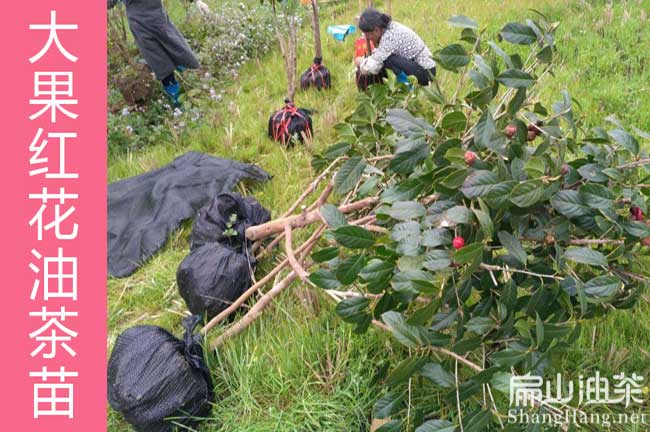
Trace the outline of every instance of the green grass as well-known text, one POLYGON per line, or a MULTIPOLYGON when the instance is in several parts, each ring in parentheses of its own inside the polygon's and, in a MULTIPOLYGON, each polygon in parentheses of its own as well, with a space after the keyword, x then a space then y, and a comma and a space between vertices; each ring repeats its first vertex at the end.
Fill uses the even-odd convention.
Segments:
MULTIPOLYGON (((280 297, 254 326, 224 347, 210 359, 219 398, 214 405, 212 420, 199 427, 203 431, 366 431, 370 408, 377 393, 370 385, 372 374, 382 361, 398 361, 400 353, 385 336, 371 330, 365 336, 352 335, 350 327, 338 320, 324 297, 317 312, 302 305, 298 297, 289 292, 280 297)), ((650 67, 648 22, 641 11, 650 12, 650 1, 618 1, 611 11, 604 1, 496 0, 439 1, 432 0, 393 1, 393 17, 415 29, 435 51, 457 37, 458 32, 443 22, 453 14, 465 14, 477 20, 492 36, 506 22, 531 17, 531 6, 562 23, 557 36, 561 60, 554 77, 546 78, 541 96, 546 103, 559 99, 559 90, 566 88, 579 103, 587 125, 599 125, 612 112, 627 123, 650 130, 650 67)), ((136 175, 164 165, 186 151, 196 150, 260 165, 275 177, 272 181, 247 190, 276 216, 287 208, 315 175, 309 164, 312 154, 337 141, 332 127, 348 115, 355 104, 356 91, 351 63, 352 45, 358 33, 341 44, 324 33, 324 64, 332 71, 334 88, 326 92, 297 92, 296 105, 314 110, 313 117, 316 137, 312 146, 286 150, 266 137, 267 117, 282 105, 285 89, 284 74, 278 49, 242 68, 238 80, 229 84, 224 102, 204 115, 201 126, 178 135, 170 133, 169 140, 136 152, 110 154, 108 165, 109 181, 136 175)), ((185 308, 175 283, 175 270, 188 251, 189 222, 171 237, 166 246, 132 277, 108 280, 109 348, 120 331, 137 324, 156 324, 180 334, 180 320, 185 308)), ((619 311, 586 326, 577 344, 563 362, 567 370, 599 369, 606 375, 622 370, 650 375, 650 307, 645 297, 633 311, 619 311)), ((321 6, 323 33, 329 24, 351 23, 358 10, 355 0, 321 6)), ((309 28, 301 35, 298 72, 307 68, 313 55, 309 28)), ((113 432, 131 430, 119 415, 109 411, 109 430, 113 432)), ((452 91, 458 76, 442 71, 438 77, 444 91, 452 91)), ((175 21, 183 20, 183 8, 177 0, 166 2, 175 21)), ((269 261, 261 266, 260 272, 270 267, 269 261)))

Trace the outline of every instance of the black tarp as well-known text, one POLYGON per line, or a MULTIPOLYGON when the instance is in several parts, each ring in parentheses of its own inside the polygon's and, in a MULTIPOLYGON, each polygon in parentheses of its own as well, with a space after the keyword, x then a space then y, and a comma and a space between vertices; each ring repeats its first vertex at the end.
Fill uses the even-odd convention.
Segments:
POLYGON ((131 424, 137 432, 170 432, 177 429, 172 422, 190 426, 197 422, 197 417, 205 417, 209 412, 209 403, 213 398, 213 385, 208 368, 204 360, 200 334, 192 334, 200 320, 200 316, 187 317, 183 322, 185 329, 184 340, 180 340, 163 328, 150 325, 136 326, 128 329, 118 336, 108 364, 108 400, 112 408, 123 414, 125 420, 131 424))
POLYGON ((197 211, 219 193, 231 191, 241 180, 265 181, 271 178, 265 171, 254 165, 214 157, 196 152, 188 152, 162 168, 134 177, 115 182, 108 186, 108 271, 110 276, 123 277, 130 275, 146 260, 152 256, 165 242, 170 232, 176 229, 183 220, 194 217, 197 211))

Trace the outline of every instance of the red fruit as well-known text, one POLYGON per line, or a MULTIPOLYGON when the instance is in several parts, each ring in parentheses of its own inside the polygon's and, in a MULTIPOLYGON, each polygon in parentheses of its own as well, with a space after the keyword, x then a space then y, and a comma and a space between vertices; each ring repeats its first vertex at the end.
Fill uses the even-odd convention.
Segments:
POLYGON ((529 130, 527 135, 527 139, 528 141, 532 141, 536 138, 537 134, 536 131, 532 130, 529 130))
POLYGON ((643 214, 642 210, 638 207, 635 206, 630 208, 630 213, 632 214, 632 218, 637 221, 642 221, 643 219, 643 214))
POLYGON ((641 240, 642 245, 645 246, 650 246, 650 237, 646 237, 641 240))
POLYGON ((515 124, 508 124, 505 130, 506 136, 510 139, 516 134, 517 130, 517 128, 515 124))
POLYGON ((568 165, 566 164, 565 164, 562 166, 561 173, 564 177, 565 176, 569 173, 570 170, 568 165))
POLYGON ((465 241, 463 237, 461 236, 457 236, 453 239, 452 243, 453 247, 457 250, 463 248, 465 244, 465 241))
POLYGON ((528 124, 527 129, 529 131, 536 131, 536 130, 535 126, 531 123, 532 124, 528 124))
POLYGON ((477 159, 477 154, 471 151, 466 151, 464 155, 464 158, 465 162, 468 166, 472 166, 477 159))

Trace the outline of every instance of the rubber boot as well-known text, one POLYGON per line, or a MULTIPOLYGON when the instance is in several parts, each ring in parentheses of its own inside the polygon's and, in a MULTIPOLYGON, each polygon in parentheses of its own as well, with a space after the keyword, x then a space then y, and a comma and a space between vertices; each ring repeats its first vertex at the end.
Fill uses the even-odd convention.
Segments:
POLYGON ((165 91, 172 100, 174 104, 174 107, 179 107, 180 105, 179 99, 180 93, 180 85, 177 81, 176 83, 169 84, 163 87, 165 91))

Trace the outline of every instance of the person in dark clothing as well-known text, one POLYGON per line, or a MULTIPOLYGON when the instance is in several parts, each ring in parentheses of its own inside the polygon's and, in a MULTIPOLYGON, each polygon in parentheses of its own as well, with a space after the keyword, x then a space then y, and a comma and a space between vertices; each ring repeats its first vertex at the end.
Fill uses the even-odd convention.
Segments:
POLYGON ((191 49, 181 34, 170 20, 162 5, 162 0, 107 0, 109 10, 121 1, 125 4, 126 12, 129 25, 139 51, 172 100, 175 106, 179 106, 180 84, 176 81, 175 70, 181 72, 187 68, 199 68, 199 63, 191 49))
POLYGON ((373 42, 376 48, 369 57, 355 57, 355 62, 362 74, 378 75, 385 69, 390 69, 397 75, 414 75, 422 86, 429 83, 436 70, 436 64, 429 49, 423 41, 414 31, 400 23, 393 21, 390 16, 382 13, 373 8, 367 8, 361 15, 359 21, 359 27, 369 41, 373 42))

